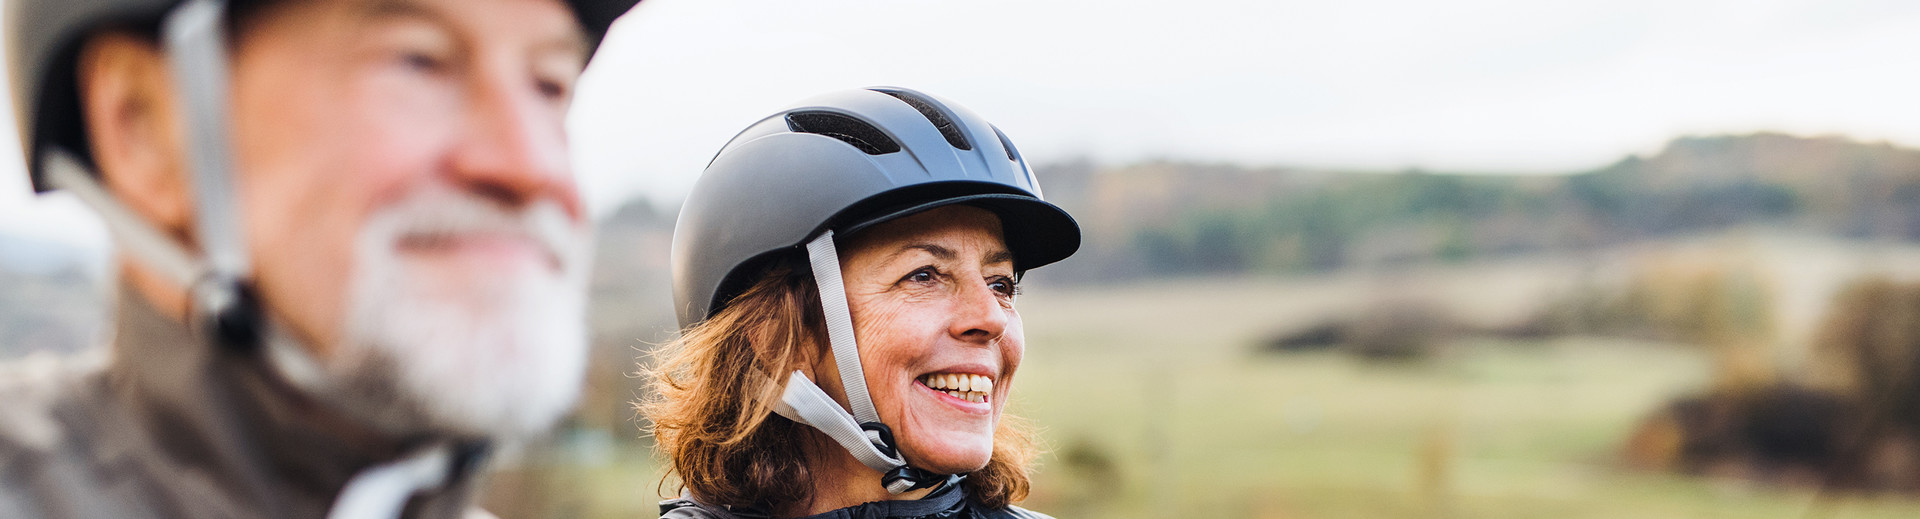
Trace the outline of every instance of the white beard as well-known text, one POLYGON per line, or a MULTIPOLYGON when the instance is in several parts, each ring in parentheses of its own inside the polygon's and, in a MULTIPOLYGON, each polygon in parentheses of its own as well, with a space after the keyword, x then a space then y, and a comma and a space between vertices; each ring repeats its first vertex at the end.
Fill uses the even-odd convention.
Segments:
POLYGON ((342 341, 321 365, 341 386, 348 407, 385 429, 511 440, 541 434, 573 407, 581 387, 587 352, 585 308, 591 241, 589 233, 574 227, 556 203, 540 203, 511 214, 494 203, 448 189, 429 189, 372 216, 356 241, 356 263, 349 283, 347 319, 342 341), (436 285, 398 254, 397 246, 404 237, 441 236, 473 232, 515 232, 533 236, 558 260, 560 270, 506 272, 436 285))

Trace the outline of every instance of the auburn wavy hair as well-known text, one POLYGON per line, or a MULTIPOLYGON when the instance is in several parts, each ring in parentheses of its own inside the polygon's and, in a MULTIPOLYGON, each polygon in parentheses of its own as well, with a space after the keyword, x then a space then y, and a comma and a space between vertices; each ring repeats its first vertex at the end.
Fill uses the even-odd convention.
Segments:
MULTIPOLYGON (((809 271, 798 268, 795 261, 783 261, 768 269, 761 280, 730 301, 726 307, 654 352, 654 367, 641 366, 641 374, 650 378, 650 395, 636 404, 670 469, 661 484, 677 476, 680 486, 705 504, 733 506, 769 505, 780 509, 811 500, 810 445, 840 448, 819 431, 774 414, 774 404, 783 392, 788 373, 830 353, 816 289, 809 271)), ((997 509, 1024 499, 1029 491, 1029 468, 1038 451, 1025 421, 1003 413, 996 427, 992 456, 985 467, 968 475, 963 484, 971 500, 997 509)))

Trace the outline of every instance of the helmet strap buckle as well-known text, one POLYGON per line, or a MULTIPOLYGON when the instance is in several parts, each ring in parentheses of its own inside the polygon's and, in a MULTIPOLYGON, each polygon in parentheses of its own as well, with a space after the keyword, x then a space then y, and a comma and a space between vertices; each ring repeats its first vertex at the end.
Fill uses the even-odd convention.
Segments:
POLYGON ((860 424, 861 429, 865 432, 868 439, 884 454, 889 457, 899 458, 896 441, 889 427, 882 423, 875 421, 860 424))
POLYGON ((895 495, 908 491, 934 487, 948 480, 948 476, 908 466, 902 465, 887 472, 883 477, 883 484, 889 492, 895 495))

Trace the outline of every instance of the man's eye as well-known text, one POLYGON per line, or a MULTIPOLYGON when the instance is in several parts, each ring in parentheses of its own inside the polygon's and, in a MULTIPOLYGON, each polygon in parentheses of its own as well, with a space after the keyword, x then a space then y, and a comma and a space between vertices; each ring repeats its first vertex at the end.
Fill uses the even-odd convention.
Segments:
POLYGON ((401 51, 399 58, 402 64, 411 69, 418 71, 430 73, 438 73, 446 69, 446 61, 439 57, 428 53, 413 51, 401 51))
POLYGON ((570 87, 567 83, 560 81, 540 79, 535 81, 535 88, 540 94, 543 97, 550 100, 566 100, 571 94, 570 87))

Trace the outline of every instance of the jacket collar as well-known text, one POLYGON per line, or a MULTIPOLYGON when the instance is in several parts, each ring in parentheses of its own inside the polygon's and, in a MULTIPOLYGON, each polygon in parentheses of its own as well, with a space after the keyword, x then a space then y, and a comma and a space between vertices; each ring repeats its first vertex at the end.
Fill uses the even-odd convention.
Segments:
MULTIPOLYGON (((163 314, 123 283, 120 291, 106 397, 123 410, 128 423, 116 437, 126 445, 113 451, 143 454, 132 458, 138 463, 165 465, 148 467, 150 477, 184 477, 203 481, 183 482, 201 486, 200 492, 216 491, 223 500, 255 516, 323 516, 343 487, 359 471, 398 458, 434 438, 385 438, 297 391, 276 376, 258 356, 227 351, 213 346, 180 322, 163 314)), ((411 509, 446 510, 447 515, 458 515, 477 480, 470 469, 441 489, 425 491, 414 499, 411 509)))
POLYGON ((898 519, 948 516, 964 507, 966 494, 961 483, 965 476, 949 476, 943 487, 924 497, 914 500, 876 501, 806 517, 800 519, 898 519))

